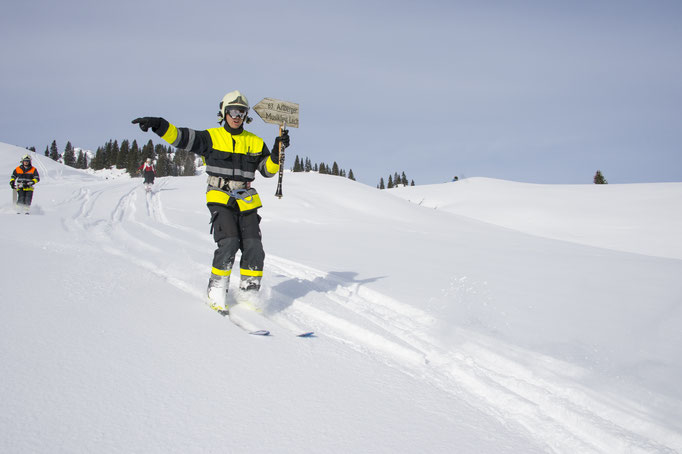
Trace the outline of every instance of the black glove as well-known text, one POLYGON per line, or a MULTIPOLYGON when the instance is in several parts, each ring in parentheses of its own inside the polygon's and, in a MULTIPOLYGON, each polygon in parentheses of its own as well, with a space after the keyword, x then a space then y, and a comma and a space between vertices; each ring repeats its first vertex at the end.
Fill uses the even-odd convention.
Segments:
POLYGON ((287 148, 290 144, 290 138, 288 134, 288 130, 284 129, 281 136, 276 137, 273 147, 271 155, 272 162, 279 165, 279 150, 280 142, 283 148, 287 148))
POLYGON ((133 124, 139 124, 140 129, 146 133, 150 127, 153 132, 161 136, 162 136, 167 132, 169 125, 168 121, 160 117, 140 117, 142 118, 137 118, 132 121, 133 124))

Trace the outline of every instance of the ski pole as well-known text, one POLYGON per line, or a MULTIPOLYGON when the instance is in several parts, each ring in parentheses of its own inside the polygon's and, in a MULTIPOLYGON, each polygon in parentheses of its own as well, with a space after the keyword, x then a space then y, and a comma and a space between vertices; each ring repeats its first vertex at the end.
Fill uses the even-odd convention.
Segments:
MULTIPOLYGON (((284 169, 285 149, 280 141, 278 144, 279 150, 278 149, 279 155, 279 169, 278 182, 275 196, 281 199, 283 195, 282 192, 282 185, 284 169)), ((279 136, 281 139, 283 131, 286 129, 286 122, 282 122, 284 123, 279 127, 279 136)))

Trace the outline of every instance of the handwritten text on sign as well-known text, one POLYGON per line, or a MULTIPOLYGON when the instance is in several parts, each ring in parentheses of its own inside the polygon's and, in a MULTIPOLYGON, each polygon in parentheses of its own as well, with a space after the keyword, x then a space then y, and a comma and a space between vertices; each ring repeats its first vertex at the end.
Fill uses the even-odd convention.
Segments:
POLYGON ((257 114, 267 123, 271 123, 281 125, 285 123, 287 127, 299 128, 299 105, 295 103, 278 100, 270 98, 265 98, 253 107, 257 114))

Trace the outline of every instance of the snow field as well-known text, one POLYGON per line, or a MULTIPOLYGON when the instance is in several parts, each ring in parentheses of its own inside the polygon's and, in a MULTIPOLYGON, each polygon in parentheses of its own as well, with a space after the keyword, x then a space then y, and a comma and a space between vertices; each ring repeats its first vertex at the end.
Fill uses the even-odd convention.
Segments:
MULTIPOLYGON (((555 188, 572 213, 546 208, 544 191, 523 187, 523 199, 536 209, 535 218, 513 218, 496 203, 495 194, 508 194, 503 204, 514 204, 514 183, 473 179, 479 198, 450 184, 432 188, 438 204, 423 197, 420 205, 403 200, 407 191, 379 191, 347 180, 313 174, 286 174, 283 200, 273 198, 275 180, 255 181, 264 202, 262 227, 267 257, 259 315, 248 322, 272 330, 271 339, 250 337, 202 304, 213 248, 203 196, 204 177, 158 178, 152 193, 145 193, 140 181, 124 178, 100 179, 36 157, 41 178, 31 216, 17 217, 9 205, 0 206, 4 249, 13 257, 28 249, 37 260, 32 285, 45 305, 16 305, 22 274, 6 263, 4 288, 12 288, 1 308, 6 321, 0 359, 13 366, 2 373, 8 412, 0 421, 0 447, 9 452, 115 452, 120 451, 179 452, 291 452, 314 448, 331 452, 677 452, 682 450, 680 393, 672 384, 682 375, 680 333, 682 290, 677 279, 682 263, 673 256, 681 241, 670 230, 660 229, 655 242, 646 242, 651 229, 638 217, 636 230, 617 212, 607 222, 632 233, 632 241, 602 242, 609 230, 594 227, 594 216, 579 216, 585 188, 555 188), (564 231, 587 231, 582 240, 563 235, 554 227, 570 220, 564 231), (297 339, 293 333, 316 331, 315 339, 297 339), (662 244, 673 252, 654 257, 662 244), (651 252, 650 256, 631 254, 631 248, 651 252), (56 416, 66 425, 48 426, 56 416)), ((677 219, 668 213, 680 187, 671 184, 661 197, 659 188, 640 188, 658 202, 649 203, 648 221, 677 219)), ((612 199, 637 200, 633 188, 612 189, 612 199)), ((229 296, 238 300, 236 271, 229 296)), ((3 145, 3 158, 20 150, 3 145)))

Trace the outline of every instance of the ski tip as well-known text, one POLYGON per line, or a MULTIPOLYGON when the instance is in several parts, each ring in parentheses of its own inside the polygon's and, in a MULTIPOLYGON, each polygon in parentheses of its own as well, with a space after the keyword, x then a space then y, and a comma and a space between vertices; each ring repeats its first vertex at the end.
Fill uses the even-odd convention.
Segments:
POLYGON ((302 333, 297 335, 297 337, 309 338, 310 337, 315 337, 315 333, 311 331, 312 332, 308 332, 302 333))
POLYGON ((270 331, 266 330, 256 330, 258 331, 253 331, 248 334, 254 335, 263 336, 268 336, 270 335, 270 331))

